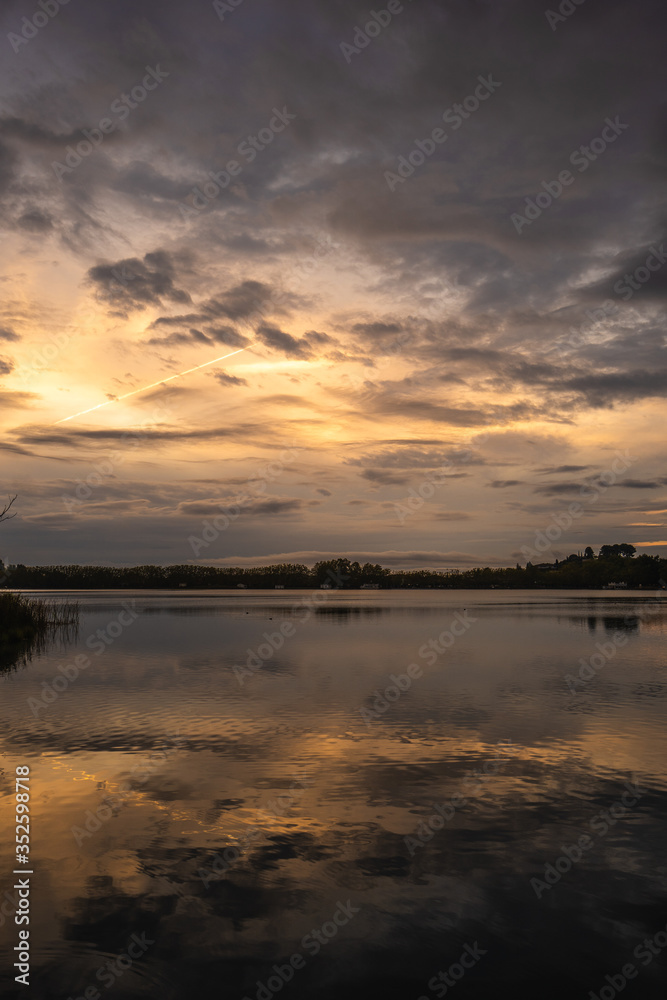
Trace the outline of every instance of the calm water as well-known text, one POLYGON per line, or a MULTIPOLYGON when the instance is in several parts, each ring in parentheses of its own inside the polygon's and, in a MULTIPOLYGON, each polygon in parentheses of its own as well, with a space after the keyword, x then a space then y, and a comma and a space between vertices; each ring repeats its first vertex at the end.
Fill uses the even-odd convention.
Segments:
POLYGON ((284 591, 284 592, 79 593, 83 614, 78 638, 0 673, 2 764, 0 842, 4 997, 227 998, 231 1000, 398 998, 470 997, 610 998, 624 986, 627 998, 665 997, 667 863, 665 856, 667 713, 667 594, 444 591, 325 593, 284 591), (30 767, 30 989, 13 981, 18 928, 13 919, 15 769, 30 767))

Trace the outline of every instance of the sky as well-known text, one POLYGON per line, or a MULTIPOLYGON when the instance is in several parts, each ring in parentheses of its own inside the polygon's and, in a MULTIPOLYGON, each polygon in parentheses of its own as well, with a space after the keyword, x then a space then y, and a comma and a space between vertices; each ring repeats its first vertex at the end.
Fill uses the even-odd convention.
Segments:
POLYGON ((0 527, 0 556, 8 563, 259 565, 346 556, 395 568, 447 569, 546 561, 607 543, 630 542, 643 554, 667 556, 667 463, 664 456, 667 272, 665 189, 667 122, 663 6, 659 1, 565 0, 551 9, 534 0, 393 0, 386 6, 306 0, 210 2, 4 0, 1 20, 0 214, 3 230, 0 277, 1 492, 17 496, 17 516, 0 527))

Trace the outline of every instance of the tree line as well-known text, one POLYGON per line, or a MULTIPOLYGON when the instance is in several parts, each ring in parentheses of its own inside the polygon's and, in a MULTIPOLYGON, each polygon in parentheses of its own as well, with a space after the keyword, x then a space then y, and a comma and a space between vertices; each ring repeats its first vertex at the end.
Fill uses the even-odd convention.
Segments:
POLYGON ((301 564, 282 564, 251 568, 190 565, 116 567, 85 565, 27 566, 20 564, 0 567, 5 587, 20 589, 224 589, 243 587, 255 589, 332 587, 338 589, 357 589, 368 585, 384 589, 467 588, 530 589, 552 588, 597 589, 613 584, 625 584, 630 588, 663 588, 667 579, 667 560, 654 556, 636 554, 633 546, 622 543, 602 546, 597 556, 589 546, 583 555, 574 554, 552 563, 501 568, 481 567, 464 570, 392 570, 378 564, 364 563, 343 558, 321 561, 311 568, 301 564))

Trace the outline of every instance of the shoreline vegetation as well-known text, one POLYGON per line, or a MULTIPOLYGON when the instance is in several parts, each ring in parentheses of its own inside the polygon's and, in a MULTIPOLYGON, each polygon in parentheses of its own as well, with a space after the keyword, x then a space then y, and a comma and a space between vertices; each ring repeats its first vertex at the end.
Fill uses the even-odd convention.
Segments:
POLYGON ((79 618, 78 604, 73 602, 47 601, 27 597, 8 591, 0 592, 0 668, 14 666, 18 663, 26 661, 33 655, 44 650, 49 639, 57 637, 70 637, 77 629, 79 618))
POLYGON ((7 591, 0 593, 0 638, 4 641, 18 641, 30 639, 40 635, 46 636, 51 630, 78 624, 78 604, 71 602, 57 602, 30 598, 7 591))
POLYGON ((641 555, 637 557, 633 545, 623 544, 602 546, 597 556, 589 546, 583 555, 578 553, 552 563, 501 568, 481 567, 443 571, 429 570, 392 570, 377 564, 364 564, 344 558, 319 562, 312 568, 299 564, 282 564, 250 568, 189 565, 119 567, 70 565, 29 567, 22 565, 8 566, 5 571, 5 584, 15 589, 166 589, 303 589, 317 587, 336 589, 577 589, 666 589, 667 560, 657 556, 641 555))

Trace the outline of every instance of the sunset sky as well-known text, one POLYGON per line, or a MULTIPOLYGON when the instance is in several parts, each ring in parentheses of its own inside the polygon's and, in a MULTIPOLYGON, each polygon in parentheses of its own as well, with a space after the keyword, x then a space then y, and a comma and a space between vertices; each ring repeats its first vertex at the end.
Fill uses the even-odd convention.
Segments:
POLYGON ((103 6, 78 0, 4 0, 1 21, 0 214, 3 222, 0 335, 2 494, 18 494, 17 517, 0 528, 0 557, 10 563, 206 563, 224 565, 306 562, 339 554, 396 568, 523 564, 540 531, 552 542, 537 562, 606 543, 629 541, 641 552, 667 556, 666 359, 667 244, 664 178, 667 156, 663 3, 590 0, 547 8, 535 0, 392 1, 390 5, 294 0, 172 3, 124 0, 103 6), (202 544, 204 527, 236 503, 236 514, 202 544))

